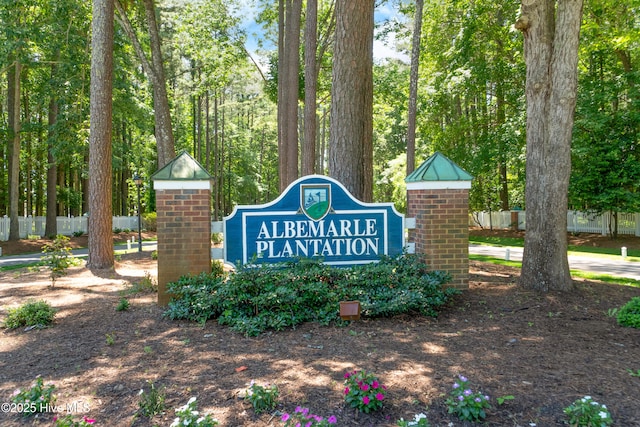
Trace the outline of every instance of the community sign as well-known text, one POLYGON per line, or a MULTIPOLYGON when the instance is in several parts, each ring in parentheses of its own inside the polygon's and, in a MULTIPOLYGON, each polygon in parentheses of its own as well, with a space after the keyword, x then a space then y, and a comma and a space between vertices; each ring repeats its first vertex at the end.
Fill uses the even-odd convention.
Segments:
POLYGON ((364 203, 354 198, 341 183, 329 177, 318 175, 309 175, 296 180, 273 202, 261 205, 238 205, 231 214, 224 219, 225 261, 236 264, 263 263, 279 263, 302 257, 317 258, 330 265, 354 265, 378 261, 382 255, 394 256, 401 254, 404 248, 404 216, 396 211, 392 203, 364 203))

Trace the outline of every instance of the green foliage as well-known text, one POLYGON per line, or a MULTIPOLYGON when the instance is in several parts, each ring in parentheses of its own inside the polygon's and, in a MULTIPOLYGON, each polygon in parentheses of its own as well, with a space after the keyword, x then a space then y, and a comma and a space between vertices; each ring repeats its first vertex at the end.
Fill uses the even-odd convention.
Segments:
POLYGON ((459 375, 453 386, 446 401, 449 413, 457 415, 461 420, 478 422, 486 419, 486 414, 485 409, 490 408, 489 397, 479 392, 473 392, 469 386, 469 382, 466 377, 459 375))
POLYGON ((157 213, 155 212, 148 212, 141 215, 142 216, 142 220, 143 228, 148 231, 157 231, 157 213))
POLYGON ((402 427, 430 427, 429 421, 427 419, 426 415, 422 413, 415 415, 414 419, 410 421, 406 421, 402 418, 397 421, 397 426, 402 427))
POLYGON ((161 414, 166 410, 165 400, 166 396, 164 388, 157 390, 153 382, 149 382, 149 390, 147 391, 141 389, 139 393, 139 399, 138 406, 139 408, 138 413, 146 417, 150 418, 156 415, 161 414))
POLYGON ((52 323, 56 314, 56 310, 43 300, 36 301, 34 300, 30 300, 20 306, 15 308, 11 308, 7 310, 7 317, 3 323, 6 328, 13 329, 25 326, 30 327, 44 327, 52 323))
POLYGON ((363 371, 355 371, 344 373, 345 382, 344 397, 346 403, 350 406, 357 409, 362 412, 367 413, 381 409, 383 405, 383 402, 386 397, 386 388, 378 379, 374 374, 363 371))
POLYGON ((14 392, 11 399, 16 405, 16 409, 25 417, 31 416, 37 413, 50 412, 53 405, 56 399, 53 393, 56 387, 52 384, 45 385, 43 379, 38 376, 29 389, 19 389, 14 392))
POLYGON ((72 257, 71 248, 69 245, 70 238, 62 235, 58 235, 51 244, 49 243, 43 246, 42 252, 45 254, 42 258, 42 262, 50 269, 51 286, 53 287, 57 278, 66 275, 67 268, 72 265, 72 257))
POLYGON ((94 419, 91 419, 85 416, 80 420, 75 420, 71 414, 67 414, 61 418, 54 416, 54 427, 87 427, 92 425, 96 422, 94 419))
POLYGON ((167 286, 167 292, 173 296, 168 305, 168 309, 164 314, 171 319, 185 319, 202 323, 211 318, 219 316, 224 308, 225 301, 219 297, 219 291, 224 283, 224 277, 203 273, 197 276, 183 276, 176 282, 169 283, 167 286))
POLYGON ((324 325, 339 320, 338 312, 339 302, 345 300, 357 300, 361 302, 363 315, 371 317, 384 317, 402 313, 413 312, 436 317, 438 308, 458 292, 454 288, 442 289, 449 277, 441 272, 429 272, 426 265, 413 255, 404 255, 395 258, 385 257, 376 263, 350 268, 339 268, 328 266, 316 260, 301 259, 285 264, 266 264, 255 267, 242 267, 227 277, 223 276, 203 274, 193 277, 182 277, 176 282, 168 284, 167 291, 173 295, 165 315, 172 319, 186 319, 202 323, 211 318, 218 318, 218 322, 249 336, 255 336, 267 330, 280 330, 306 322, 317 322, 324 325))
POLYGON ((263 386, 257 384, 252 380, 246 392, 245 399, 249 400, 257 414, 264 412, 271 411, 275 409, 277 405, 277 400, 280 393, 276 384, 271 385, 267 384, 263 386))
POLYGON ((126 291, 131 294, 142 293, 148 293, 157 292, 157 284, 148 271, 145 271, 145 276, 137 282, 133 283, 126 291))
POLYGON ((218 426, 218 421, 212 418, 210 414, 203 415, 197 410, 196 397, 191 397, 187 404, 175 410, 176 417, 169 427, 187 426, 208 427, 218 426))
POLYGON ((129 301, 125 298, 121 298, 117 306, 116 307, 116 311, 124 311, 128 310, 130 305, 129 301))
POLYGON ((606 406, 595 401, 589 396, 585 396, 564 409, 564 413, 569 417, 569 425, 572 427, 606 427, 612 425, 613 422, 610 414, 606 406))
POLYGON ((640 297, 633 297, 630 301, 620 308, 617 314, 617 322, 622 326, 631 327, 635 328, 640 329, 640 297))

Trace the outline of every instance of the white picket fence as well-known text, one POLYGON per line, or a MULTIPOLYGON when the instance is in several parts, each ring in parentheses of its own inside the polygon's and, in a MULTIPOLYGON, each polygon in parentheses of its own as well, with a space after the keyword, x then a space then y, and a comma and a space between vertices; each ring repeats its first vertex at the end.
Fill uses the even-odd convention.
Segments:
MULTIPOLYGON (((63 235, 70 236, 76 233, 86 233, 88 229, 88 217, 84 216, 78 217, 69 217, 59 216, 57 219, 57 233, 63 235)), ((45 232, 46 218, 42 216, 30 217, 19 217, 19 236, 23 239, 33 236, 43 237, 45 232)), ((137 230, 138 224, 138 220, 137 216, 113 216, 113 230, 137 230)), ((8 241, 10 225, 10 219, 7 216, 0 218, 0 241, 8 241)))
MULTIPOLYGON (((473 212, 470 216, 470 226, 480 226, 484 228, 504 229, 517 228, 519 230, 525 230, 526 226, 525 211, 500 211, 496 212, 473 212)), ((595 233, 606 235, 610 233, 610 226, 613 227, 613 218, 610 212, 598 215, 591 213, 579 211, 567 211, 567 231, 575 233, 583 232, 590 233, 595 233)), ((640 213, 618 213, 618 234, 631 235, 640 236, 640 213)))

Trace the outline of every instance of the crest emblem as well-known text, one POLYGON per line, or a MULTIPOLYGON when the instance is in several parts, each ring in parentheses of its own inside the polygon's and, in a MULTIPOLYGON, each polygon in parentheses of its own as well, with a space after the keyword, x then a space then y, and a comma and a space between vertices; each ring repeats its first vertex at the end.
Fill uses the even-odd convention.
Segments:
POLYGON ((315 221, 318 221, 328 214, 331 208, 331 188, 330 184, 302 184, 300 187, 301 207, 306 216, 315 221))

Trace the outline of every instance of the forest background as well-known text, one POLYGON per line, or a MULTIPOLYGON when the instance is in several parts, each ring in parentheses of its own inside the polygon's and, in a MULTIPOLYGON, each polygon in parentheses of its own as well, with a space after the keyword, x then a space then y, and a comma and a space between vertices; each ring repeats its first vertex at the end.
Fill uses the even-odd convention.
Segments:
MULTIPOLYGON (((152 5, 162 49, 162 61, 176 152, 187 149, 215 178, 212 204, 215 219, 230 213, 235 204, 263 203, 274 199, 281 190, 277 121, 278 79, 278 2, 262 0, 251 3, 257 12, 258 35, 243 31, 247 2, 231 0, 149 0, 117 3, 115 32, 112 152, 112 204, 114 216, 136 212, 135 174, 143 177, 143 212, 154 211, 154 194, 149 178, 159 167, 154 80, 143 57, 152 58, 153 35, 146 6, 152 5), (248 40, 258 40, 257 51, 248 52, 248 40)), ((435 151, 441 151, 475 177, 470 194, 471 210, 525 209, 525 70, 522 35, 514 28, 521 2, 513 0, 426 0, 423 5, 418 62, 415 157, 417 165, 435 151)), ((87 213, 91 44, 91 3, 78 0, 1 0, 0 9, 0 125, 0 214, 9 215, 10 190, 18 191, 20 215, 81 215, 87 213), (12 189, 10 166, 15 147, 19 147, 18 189, 12 189)), ((579 56, 578 94, 572 145, 572 172, 568 196, 571 209, 635 212, 640 204, 637 190, 640 183, 638 60, 640 1, 585 0, 579 56)), ((307 43, 308 13, 304 2, 296 52, 299 60, 298 127, 299 172, 327 173, 335 8, 333 0, 319 0, 315 46, 307 43), (305 167, 305 117, 306 50, 310 45, 316 52, 317 90, 313 164, 305 167)), ((404 212, 409 96, 411 66, 407 60, 376 57, 373 69, 373 200, 393 202, 404 212)), ((388 19, 376 18, 375 39, 410 58, 416 6, 415 1, 376 1, 376 10, 392 8, 395 12, 388 19)))

